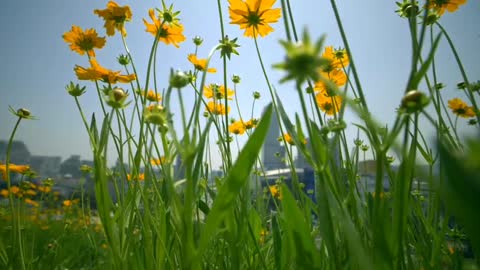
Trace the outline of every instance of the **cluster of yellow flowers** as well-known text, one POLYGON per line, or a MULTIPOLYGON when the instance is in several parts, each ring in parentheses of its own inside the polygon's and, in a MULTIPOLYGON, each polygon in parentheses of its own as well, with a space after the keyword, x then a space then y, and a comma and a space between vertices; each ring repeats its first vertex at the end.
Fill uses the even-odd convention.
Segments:
POLYGON ((334 50, 332 46, 326 47, 322 57, 328 59, 329 63, 327 66, 319 70, 321 76, 321 80, 315 83, 314 90, 316 93, 316 101, 321 110, 325 112, 328 115, 335 115, 339 110, 342 103, 342 98, 338 95, 337 95, 335 87, 340 87, 346 84, 347 78, 344 69, 348 66, 349 62, 348 56, 345 50, 342 49, 334 50))
POLYGON ((205 85, 203 91, 204 96, 211 100, 207 104, 206 108, 207 112, 217 115, 224 115, 230 112, 230 106, 225 106, 222 102, 226 97, 229 101, 233 99, 234 92, 231 88, 226 88, 222 85, 215 84, 205 85))
POLYGON ((240 135, 244 134, 246 130, 249 130, 253 128, 257 125, 257 119, 251 119, 247 121, 240 120, 236 121, 235 121, 229 125, 229 131, 234 134, 240 135))

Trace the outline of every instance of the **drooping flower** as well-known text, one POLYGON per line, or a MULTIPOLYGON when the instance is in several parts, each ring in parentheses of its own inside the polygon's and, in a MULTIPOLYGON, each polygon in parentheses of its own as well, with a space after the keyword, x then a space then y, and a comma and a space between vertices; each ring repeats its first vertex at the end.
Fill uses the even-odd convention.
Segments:
POLYGON ((209 85, 204 86, 204 93, 203 91, 204 96, 208 98, 219 99, 224 99, 225 95, 227 96, 227 99, 232 100, 235 91, 229 88, 227 90, 223 85, 211 84, 209 85))
POLYGON ((210 73, 216 73, 216 69, 214 68, 210 68, 206 69, 207 61, 207 59, 198 59, 196 55, 194 54, 189 54, 188 56, 188 60, 193 64, 196 70, 202 71, 206 71, 210 73))
POLYGON ((207 105, 206 110, 211 113, 217 115, 224 115, 228 112, 230 112, 230 108, 228 105, 227 109, 224 104, 219 103, 217 102, 211 101, 207 103, 207 105))
POLYGON ((155 12, 153 9, 149 9, 149 15, 153 23, 148 23, 144 18, 143 21, 146 27, 146 32, 150 33, 161 41, 168 45, 168 44, 172 44, 178 48, 179 46, 178 44, 186 40, 186 38, 183 34, 183 25, 178 23, 170 24, 161 20, 160 16, 155 16, 155 12))
POLYGON ((91 28, 84 31, 78 26, 73 25, 70 31, 64 33, 62 37, 66 43, 70 43, 70 49, 76 52, 81 55, 83 55, 86 53, 91 57, 95 57, 94 48, 100 49, 104 47, 106 40, 104 37, 98 37, 97 33, 96 33, 95 29, 91 28))
POLYGON ((279 8, 271 9, 276 0, 229 0, 229 12, 231 21, 230 24, 236 24, 240 26, 240 29, 245 29, 244 36, 249 37, 257 37, 259 34, 262 38, 275 30, 268 24, 277 22, 281 16, 281 9, 279 8))
POLYGON ((325 91, 320 91, 316 96, 316 100, 317 104, 320 108, 323 111, 328 115, 333 115, 339 112, 342 101, 341 97, 337 95, 330 95, 325 91))
POLYGON ((437 11, 439 15, 443 15, 444 11, 446 10, 450 12, 455 12, 459 7, 459 6, 464 4, 468 1, 466 0, 429 0, 427 7, 430 9, 433 9, 437 11))
POLYGON ((244 134, 246 129, 244 124, 243 121, 239 120, 238 120, 229 125, 229 132, 233 133, 234 134, 240 135, 244 134))
POLYGON ((131 20, 132 16, 132 13, 129 6, 120 6, 113 1, 109 1, 106 9, 101 10, 97 9, 94 10, 94 14, 96 14, 105 20, 104 28, 105 27, 108 36, 113 36, 115 33, 115 29, 120 32, 123 36, 127 35, 126 31, 124 27, 124 23, 131 20))
POLYGON ((448 105, 452 112, 460 117, 466 118, 470 118, 475 116, 475 111, 474 113, 473 107, 467 105, 464 101, 459 98, 455 98, 448 101, 448 105))
POLYGON ((87 68, 76 65, 74 70, 79 80, 86 80, 95 81, 100 80, 107 83, 114 84, 119 83, 117 82, 124 83, 128 83, 136 79, 135 74, 122 75, 120 71, 113 71, 105 68, 99 65, 95 58, 90 59, 91 67, 87 68))

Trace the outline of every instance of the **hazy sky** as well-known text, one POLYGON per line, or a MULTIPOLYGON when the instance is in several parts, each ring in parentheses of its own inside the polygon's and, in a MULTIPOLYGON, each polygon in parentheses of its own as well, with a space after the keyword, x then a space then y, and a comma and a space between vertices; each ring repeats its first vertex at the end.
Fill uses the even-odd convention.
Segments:
MULTIPOLYGON (((33 155, 59 155, 65 158, 72 154, 79 154, 85 159, 91 158, 88 140, 73 98, 66 93, 65 85, 76 79, 73 69, 74 65, 88 66, 87 58, 70 51, 68 46, 62 39, 62 33, 69 31, 72 25, 78 25, 84 29, 94 27, 101 36, 105 36, 102 19, 92 13, 94 9, 104 9, 108 1, 92 0, 73 1, 57 0, 34 1, 20 0, 7 0, 2 2, 0 13, 0 140, 7 140, 16 119, 8 111, 8 106, 28 108, 39 120, 22 122, 16 138, 25 142, 33 155)), ((405 87, 410 63, 410 42, 407 22, 395 14, 395 1, 366 1, 346 0, 338 2, 340 11, 367 99, 373 113, 382 123, 391 123, 405 87)), ((181 44, 179 49, 161 43, 157 62, 160 90, 167 86, 168 70, 172 68, 187 70, 192 68, 186 57, 195 48, 191 40, 196 34, 205 40, 199 51, 199 57, 205 57, 221 37, 216 0, 211 0, 175 1, 173 9, 181 11, 180 18, 184 25, 187 41, 181 44)), ((258 91, 263 95, 255 108, 255 117, 259 116, 263 107, 270 101, 268 90, 257 59, 253 40, 245 37, 237 25, 229 25, 227 1, 222 0, 224 20, 229 37, 239 37, 239 56, 233 56, 228 65, 228 78, 237 73, 242 79, 237 93, 243 115, 250 113, 253 91, 258 91)), ((446 13, 440 21, 453 38, 472 82, 480 79, 480 55, 478 51, 480 40, 480 8, 479 1, 470 1, 455 13, 446 13)), ((299 0, 291 1, 298 32, 307 27, 314 39, 327 33, 327 45, 343 47, 329 1, 299 0)), ((140 1, 117 1, 121 5, 129 4, 133 12, 133 20, 126 25, 128 45, 132 53, 143 85, 148 56, 153 38, 145 29, 142 18, 148 18, 148 8, 162 6, 160 1, 140 1)), ((452 55, 447 46, 446 40, 442 40, 437 58, 438 72, 442 82, 447 86, 443 93, 446 100, 461 93, 456 90, 456 83, 462 81, 452 55)), ((282 61, 285 54, 277 40, 285 38, 282 21, 272 26, 277 30, 265 38, 258 40, 267 67, 282 61)), ((107 39, 107 45, 96 53, 101 65, 114 70, 120 70, 115 57, 124 52, 118 35, 107 39)), ((269 76, 282 100, 289 105, 288 113, 299 112, 297 95, 290 84, 279 85, 278 81, 284 74, 280 71, 268 69, 269 76)), ((98 117, 101 113, 95 88, 91 83, 79 82, 88 87, 87 93, 79 99, 87 115, 95 112, 98 117)), ((220 72, 207 78, 207 83, 221 83, 221 65, 218 53, 211 64, 220 72)), ((347 114, 347 125, 355 121, 351 114, 347 114)), ((350 128, 349 135, 356 135, 356 129, 350 128)), ((190 101, 193 94, 185 93, 186 99, 190 101)), ((277 0, 276 7, 281 5, 277 0)))

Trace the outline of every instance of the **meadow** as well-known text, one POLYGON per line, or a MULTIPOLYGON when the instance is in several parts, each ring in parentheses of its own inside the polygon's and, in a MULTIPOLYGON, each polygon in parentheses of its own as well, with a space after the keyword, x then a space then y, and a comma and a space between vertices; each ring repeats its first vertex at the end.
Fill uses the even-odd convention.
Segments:
POLYGON ((376 104, 368 101, 335 0, 329 1, 342 39, 341 48, 328 44, 324 36, 317 37, 298 27, 292 12, 296 3, 286 0, 228 0, 228 11, 218 2, 218 15, 222 38, 204 56, 197 52, 205 41, 200 37, 186 39, 180 10, 164 0, 143 15, 144 28, 152 41, 144 78, 138 75, 136 61, 128 46, 128 29, 133 15, 130 7, 111 1, 104 7, 92 7, 93 14, 104 23, 104 30, 73 25, 60 34, 71 51, 88 59, 89 66, 77 65, 73 69, 78 81, 66 82, 65 95, 70 95, 85 128, 93 157, 93 166, 81 166, 82 177, 77 191, 68 198, 55 191, 55 179, 38 177, 29 165, 11 163, 12 145, 19 126, 35 118, 35 114, 24 108, 10 108, 11 115, 16 119, 0 169, 5 186, 0 192, 0 269, 426 269, 480 269, 480 225, 480 170, 479 107, 480 81, 469 77, 454 41, 442 24, 442 15, 454 16, 467 0, 402 1, 392 16, 400 16, 409 30, 411 47, 407 49, 410 68, 393 123, 382 125, 371 111, 376 104), (253 93, 251 109, 239 106, 237 89, 243 79, 227 70, 233 57, 252 57, 238 53, 240 44, 254 46, 258 62, 270 96, 253 93), (159 79, 155 60, 163 55, 161 45, 177 47, 184 42, 194 42, 196 52, 184 55, 191 65, 189 70, 170 70, 167 83, 159 79), (283 147, 277 157, 286 167, 288 174, 266 182, 269 170, 261 157, 272 120, 277 122, 281 135, 277 139, 283 147), (283 61, 269 66, 264 64, 260 41, 279 29, 286 33, 280 43, 284 50, 283 61), (124 52, 116 58, 119 68, 108 69, 95 57, 114 36, 121 37, 124 52), (286 112, 290 102, 279 97, 275 86, 291 85, 300 105, 294 114, 286 112), (101 115, 93 115, 82 106, 82 96, 87 91, 97 93, 101 115), (440 43, 447 44, 456 66, 437 65, 437 50, 440 43), (439 70, 457 70, 461 76, 456 87, 443 85, 439 70), (363 174, 367 150, 372 153, 370 189, 363 174), (252 115, 255 102, 261 98, 269 100, 269 105, 259 117, 252 115), (224 24, 239 26, 245 36, 233 38, 224 33, 224 24), (110 146, 114 148, 118 166, 108 167, 110 146), (466 126, 477 132, 477 137, 464 138, 461 129, 466 126), (212 155, 221 160, 221 173, 214 172, 212 155), (306 187, 305 176, 307 169, 312 172, 313 188, 306 187), (304 160, 305 168, 300 172, 294 157, 297 153, 304 160), (221 82, 211 83, 206 77, 215 73, 223 76, 221 82), (424 125, 435 131, 435 142, 428 140, 424 125), (282 71, 283 79, 272 82, 270 72, 282 71), (346 111, 355 114, 358 120, 354 123, 345 120, 346 111), (357 137, 347 137, 347 129, 356 129, 357 137), (221 66, 209 65, 214 57, 221 59, 221 66), (185 103, 186 95, 195 97, 192 105, 185 103), (446 93, 455 91, 456 98, 446 99, 446 93), (94 189, 89 190, 83 185, 89 181, 94 189), (239 144, 238 137, 244 138, 245 143, 239 144))

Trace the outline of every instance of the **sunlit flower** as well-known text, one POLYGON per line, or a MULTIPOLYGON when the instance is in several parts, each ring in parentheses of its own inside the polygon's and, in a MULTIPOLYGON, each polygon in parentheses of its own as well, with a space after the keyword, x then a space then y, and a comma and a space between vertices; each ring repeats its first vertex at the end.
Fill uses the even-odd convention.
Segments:
POLYGON ((116 28, 124 37, 127 34, 123 24, 127 21, 130 21, 132 17, 132 13, 129 6, 124 6, 120 7, 118 4, 113 1, 109 1, 106 9, 101 10, 97 9, 94 10, 94 13, 103 18, 105 21, 104 27, 105 27, 108 36, 113 36, 115 33, 116 28))
POLYGON ((342 102, 342 98, 340 96, 336 95, 328 95, 326 91, 320 91, 316 96, 316 100, 317 104, 320 108, 323 111, 328 115, 333 115, 339 111, 342 102))
POLYGON ((17 186, 11 186, 10 188, 10 192, 13 194, 18 195, 20 192, 21 191, 19 187, 17 186))
POLYGON ((95 58, 90 59, 91 68, 86 68, 76 65, 74 70, 79 80, 86 80, 95 81, 100 80, 107 83, 114 84, 119 83, 117 82, 124 83, 128 83, 136 79, 135 74, 122 75, 120 71, 113 71, 105 68, 99 65, 95 58))
POLYGON ((468 1, 466 0, 429 0, 427 7, 430 9, 434 9, 439 13, 437 14, 442 15, 445 11, 446 10, 450 12, 455 12, 459 7, 459 6, 464 4, 468 1))
POLYGON ((142 93, 143 97, 144 95, 148 101, 155 102, 160 102, 162 99, 161 95, 158 93, 154 93, 156 92, 152 90, 148 90, 150 91, 144 92, 142 93))
POLYGON ((207 105, 206 110, 211 113, 217 115, 224 115, 228 112, 230 112, 230 107, 226 108, 225 105, 222 104, 217 102, 211 101, 207 103, 207 105))
MULTIPOLYGON (((339 69, 333 69, 332 71, 328 72, 323 72, 325 71, 320 72, 321 76, 325 79, 327 79, 334 84, 339 87, 345 85, 347 80, 347 77, 343 70, 339 69)), ((320 81, 315 82, 314 90, 317 92, 320 91, 324 91, 329 92, 327 84, 322 80, 318 80, 320 81)))
POLYGON ((135 180, 140 181, 144 181, 145 177, 144 173, 139 173, 141 174, 135 175, 127 174, 127 179, 128 181, 135 180))
POLYGON ((224 86, 215 84, 212 84, 204 86, 204 93, 203 91, 204 96, 208 98, 219 99, 224 99, 225 95, 226 95, 229 100, 232 100, 234 95, 234 90, 233 90, 229 88, 226 90, 224 86))
POLYGON ((273 197, 277 199, 282 200, 283 197, 282 194, 280 187, 276 184, 275 185, 271 185, 269 186, 269 190, 272 196, 273 197))
POLYGON ((98 37, 98 36, 94 28, 88 29, 85 32, 78 26, 73 25, 70 32, 66 32, 62 35, 65 42, 70 43, 70 49, 82 55, 86 53, 93 58, 95 55, 94 48, 100 49, 104 47, 106 40, 104 37, 98 37))
POLYGON ((237 121, 236 121, 231 124, 230 124, 228 128, 231 133, 239 135, 244 134, 246 129, 244 124, 243 121, 239 120, 237 121))
POLYGON ((196 55, 194 54, 189 54, 188 56, 188 60, 194 65, 195 69, 199 70, 200 71, 206 71, 210 73, 215 73, 216 71, 216 69, 214 68, 210 68, 206 69, 207 61, 207 59, 198 59, 196 55))
POLYGON ((466 118, 474 117, 475 115, 475 111, 474 113, 473 107, 467 105, 464 101, 459 98, 455 98, 448 101, 448 105, 450 109, 451 109, 453 113, 461 117, 466 118))
POLYGON ((276 0, 229 0, 229 11, 231 22, 229 23, 239 25, 241 29, 245 29, 244 35, 248 37, 256 37, 259 35, 263 37, 275 30, 268 24, 277 22, 281 16, 281 8, 271 9, 276 0))
POLYGON ((0 195, 6 198, 6 196, 7 198, 9 193, 8 190, 4 189, 3 189, 1 190, 0 191, 0 195))
POLYGON ((348 55, 344 49, 333 49, 333 46, 327 46, 329 47, 325 47, 325 50, 321 57, 328 59, 330 64, 328 66, 324 71, 328 72, 334 70, 332 69, 340 68, 344 68, 348 66, 349 62, 349 60, 348 55))
POLYGON ((172 44, 176 47, 179 47, 178 43, 182 42, 186 40, 186 38, 183 34, 183 25, 178 23, 174 24, 169 24, 165 22, 162 22, 160 16, 155 16, 155 12, 153 9, 149 9, 149 15, 153 23, 148 23, 144 18, 143 21, 146 27, 146 31, 150 33, 161 41, 168 45, 168 44, 172 44))

